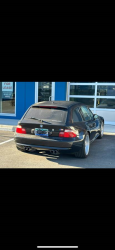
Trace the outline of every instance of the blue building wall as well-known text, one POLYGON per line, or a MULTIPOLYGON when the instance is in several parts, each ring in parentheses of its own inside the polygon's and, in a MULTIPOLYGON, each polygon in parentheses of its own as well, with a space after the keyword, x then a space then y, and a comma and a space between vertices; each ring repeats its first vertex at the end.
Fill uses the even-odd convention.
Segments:
POLYGON ((35 103, 35 82, 26 82, 26 97, 25 110, 27 110, 29 106, 30 106, 35 103))
POLYGON ((26 90, 26 83, 24 82, 17 82, 16 85, 16 119, 20 119, 21 115, 24 114, 25 108, 26 90))
POLYGON ((66 93, 67 83, 65 82, 56 82, 55 85, 55 100, 60 101, 60 100, 65 101, 66 99, 66 93))
POLYGON ((20 119, 28 108, 30 106, 35 103, 35 82, 17 82, 16 95, 17 93, 16 98, 16 119, 20 119))
MULTIPOLYGON (((28 108, 30 106, 35 103, 35 82, 17 82, 16 85, 16 116, 4 116, 0 115, 0 118, 13 119, 20 119, 28 108)), ((66 100, 66 91, 67 83, 65 82, 55 82, 55 100, 66 100)))

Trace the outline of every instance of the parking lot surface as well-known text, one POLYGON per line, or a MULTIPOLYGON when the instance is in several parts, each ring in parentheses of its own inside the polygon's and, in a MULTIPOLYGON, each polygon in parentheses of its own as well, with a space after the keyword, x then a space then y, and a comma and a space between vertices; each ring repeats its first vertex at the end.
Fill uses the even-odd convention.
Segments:
POLYGON ((89 168, 115 168, 115 135, 104 135, 103 139, 99 140, 99 139, 96 140, 91 144, 90 151, 88 158, 84 159, 75 158, 74 156, 70 155, 63 155, 55 156, 51 155, 46 152, 27 153, 17 150, 14 140, 14 132, 4 131, 0 131, 0 168, 77 168, 84 168, 82 169, 89 168))

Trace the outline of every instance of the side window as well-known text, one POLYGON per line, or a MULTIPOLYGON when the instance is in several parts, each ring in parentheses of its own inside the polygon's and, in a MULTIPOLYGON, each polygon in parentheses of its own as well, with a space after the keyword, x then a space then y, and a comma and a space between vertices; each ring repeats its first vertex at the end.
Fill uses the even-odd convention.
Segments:
POLYGON ((90 116, 92 121, 94 118, 93 119, 93 114, 91 110, 88 108, 87 108, 90 116))
POLYGON ((87 107, 83 106, 81 106, 81 110, 85 121, 93 120, 92 119, 92 113, 90 113, 89 109, 87 107))
POLYGON ((82 120, 82 118, 79 112, 79 109, 77 108, 76 107, 73 111, 73 113, 72 118, 73 122, 81 122, 82 120))

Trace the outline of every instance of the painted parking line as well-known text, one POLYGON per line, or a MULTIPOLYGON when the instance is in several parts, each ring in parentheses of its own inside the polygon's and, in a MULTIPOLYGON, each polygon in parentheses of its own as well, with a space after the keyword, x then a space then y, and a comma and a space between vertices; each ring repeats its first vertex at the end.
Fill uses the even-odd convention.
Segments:
POLYGON ((1 145, 14 140, 15 139, 12 139, 8 140, 4 142, 0 143, 0 145, 1 145))

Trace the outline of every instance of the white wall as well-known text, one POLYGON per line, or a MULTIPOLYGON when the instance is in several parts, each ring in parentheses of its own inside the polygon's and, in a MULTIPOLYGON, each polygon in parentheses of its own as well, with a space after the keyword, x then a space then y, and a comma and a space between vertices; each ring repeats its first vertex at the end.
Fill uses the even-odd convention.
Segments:
POLYGON ((103 110, 99 110, 97 111, 96 109, 96 114, 102 116, 103 118, 104 116, 105 124, 108 124, 115 125, 115 111, 113 110, 114 111, 108 110, 109 111, 105 110, 107 111, 103 110))

